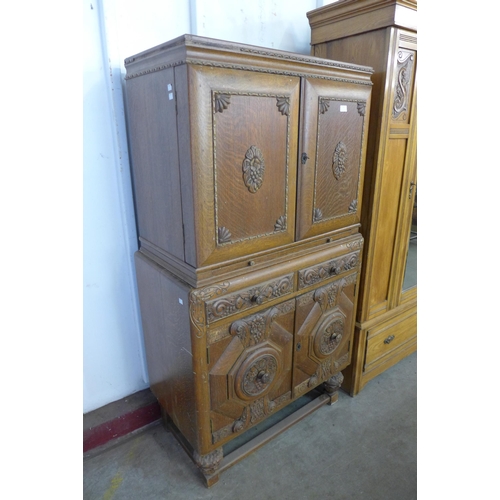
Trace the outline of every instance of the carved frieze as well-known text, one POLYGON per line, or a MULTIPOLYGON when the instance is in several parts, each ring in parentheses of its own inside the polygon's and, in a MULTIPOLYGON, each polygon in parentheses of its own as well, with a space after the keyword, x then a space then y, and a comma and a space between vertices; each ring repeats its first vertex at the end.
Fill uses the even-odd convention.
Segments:
POLYGON ((359 251, 357 251, 335 259, 304 270, 299 271, 299 289, 307 287, 344 272, 353 269, 357 266, 359 259, 359 251))
POLYGON ((234 294, 223 297, 206 303, 206 312, 207 322, 210 323, 241 311, 280 297, 293 292, 293 274, 290 274, 259 286, 250 288, 234 294))
POLYGON ((262 152, 258 147, 251 145, 245 154, 245 158, 242 165, 244 184, 251 193, 255 193, 259 190, 263 183, 264 178, 265 166, 264 160, 262 152))

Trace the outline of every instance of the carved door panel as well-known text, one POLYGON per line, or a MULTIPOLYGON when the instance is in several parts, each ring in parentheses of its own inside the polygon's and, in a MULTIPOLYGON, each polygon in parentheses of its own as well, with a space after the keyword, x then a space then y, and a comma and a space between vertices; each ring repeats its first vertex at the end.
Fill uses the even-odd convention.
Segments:
POLYGON ((290 400, 292 392, 292 360, 295 299, 291 299, 281 304, 212 329, 208 337, 216 340, 209 346, 209 355, 210 413, 213 444, 218 444, 249 428, 274 412, 290 400))
POLYGON ((359 222, 360 214, 363 177, 364 153, 366 146, 370 99, 370 88, 363 89, 347 84, 337 86, 333 83, 304 78, 303 120, 302 145, 299 175, 299 191, 297 213, 297 239, 309 237, 359 222))
POLYGON ((297 397, 325 381, 348 365, 350 361, 350 350, 354 325, 354 289, 358 273, 354 273, 299 296, 296 300, 296 308, 295 327, 296 331, 295 344, 295 355, 293 379, 294 392, 293 397, 297 397))
POLYGON ((196 212, 200 217, 197 232, 201 245, 200 263, 211 263, 288 243, 294 242, 298 124, 300 78, 228 69, 217 69, 192 66, 189 71, 193 95, 191 112, 193 136, 192 143, 199 145, 192 160, 204 163, 198 170, 200 176, 193 181, 197 187, 194 199, 199 208, 196 212), (207 170, 206 163, 214 167, 207 170))

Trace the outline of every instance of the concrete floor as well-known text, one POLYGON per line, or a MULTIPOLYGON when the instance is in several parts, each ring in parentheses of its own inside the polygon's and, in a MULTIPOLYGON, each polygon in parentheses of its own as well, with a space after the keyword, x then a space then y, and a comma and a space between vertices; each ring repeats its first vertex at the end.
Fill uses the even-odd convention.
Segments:
POLYGON ((338 403, 332 406, 324 406, 222 474, 218 483, 209 489, 205 487, 201 474, 174 437, 157 422, 134 435, 122 439, 119 444, 96 451, 83 459, 83 499, 88 500, 228 499, 235 500, 260 499, 313 500, 318 499, 345 500, 412 500, 417 498, 417 357, 416 352, 368 383, 361 393, 353 399, 341 391, 338 403))

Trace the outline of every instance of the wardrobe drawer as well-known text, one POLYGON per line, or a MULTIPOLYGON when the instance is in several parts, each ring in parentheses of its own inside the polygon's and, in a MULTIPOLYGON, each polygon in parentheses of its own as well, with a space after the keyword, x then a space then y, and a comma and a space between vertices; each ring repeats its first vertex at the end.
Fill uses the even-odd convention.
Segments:
POLYGON ((365 368, 393 351, 397 350, 401 346, 416 336, 417 330, 417 318, 416 314, 412 314, 397 323, 388 325, 383 325, 368 331, 367 348, 365 364, 365 368))
POLYGON ((313 266, 300 270, 298 274, 298 288, 301 289, 311 286, 341 274, 347 271, 358 268, 360 258, 360 251, 358 250, 313 266))
POLYGON ((237 291, 233 293, 221 296, 205 303, 207 325, 214 322, 246 310, 250 310, 265 303, 278 298, 283 297, 294 292, 294 272, 290 274, 250 287, 237 291))

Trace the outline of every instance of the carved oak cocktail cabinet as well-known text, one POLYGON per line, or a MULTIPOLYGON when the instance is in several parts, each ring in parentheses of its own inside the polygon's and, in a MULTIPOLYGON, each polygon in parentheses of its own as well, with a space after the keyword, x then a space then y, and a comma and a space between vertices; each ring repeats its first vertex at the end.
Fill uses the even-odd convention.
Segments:
POLYGON ((359 233, 361 198, 372 85, 371 68, 263 48, 186 35, 126 59, 127 119, 140 247, 135 257, 140 304, 151 389, 161 405, 165 425, 173 432, 201 470, 209 487, 217 481, 219 473, 322 404, 335 402, 342 378, 342 372, 350 363, 363 239, 359 233))
POLYGON ((416 198, 417 114, 417 0, 342 0, 307 13, 311 28, 312 54, 326 58, 348 60, 357 64, 367 64, 374 68, 372 102, 361 223, 365 241, 353 351, 353 361, 346 372, 342 387, 353 395, 359 393, 366 383, 417 349, 417 278, 416 273, 417 221, 416 198))

